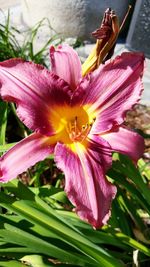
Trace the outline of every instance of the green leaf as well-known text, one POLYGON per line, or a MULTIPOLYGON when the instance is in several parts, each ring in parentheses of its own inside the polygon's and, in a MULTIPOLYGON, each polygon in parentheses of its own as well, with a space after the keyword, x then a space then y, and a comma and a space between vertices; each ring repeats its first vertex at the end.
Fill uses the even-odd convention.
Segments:
POLYGON ((3 267, 27 267, 27 265, 15 260, 9 260, 7 261, 0 261, 0 266, 3 267))
POLYGON ((144 176, 145 175, 148 180, 150 180, 150 162, 146 163, 143 159, 140 159, 138 162, 138 164, 139 168, 141 174, 142 172, 144 176))
MULTIPOLYGON (((147 228, 145 224, 139 215, 138 208, 140 206, 137 206, 135 201, 132 198, 128 199, 126 195, 120 190, 120 193, 119 200, 121 204, 128 213, 133 221, 135 225, 134 227, 138 227, 141 231, 142 233, 147 231, 146 230, 147 228)), ((132 228, 133 228, 133 226, 129 226, 132 228)))
MULTIPOLYGON (((69 257, 70 261, 70 262, 75 263, 78 265, 83 264, 85 261, 80 254, 80 258, 74 254, 63 249, 57 247, 29 233, 11 225, 7 224, 4 225, 5 229, 0 229, 0 236, 4 238, 3 239, 9 243, 11 243, 19 245, 23 247, 27 247, 31 249, 31 253, 39 253, 53 257, 63 261, 63 262, 67 262, 69 257)), ((83 266, 85 265, 80 265, 83 266)))
POLYGON ((116 233, 115 236, 124 243, 128 245, 129 245, 135 249, 137 249, 145 254, 145 255, 150 256, 150 249, 148 248, 144 245, 140 243, 134 239, 130 237, 125 235, 122 233, 116 233))
POLYGON ((8 143, 10 144, 0 145, 0 153, 4 153, 5 152, 16 144, 17 143, 8 143))
POLYGON ((149 204, 150 202, 150 192, 148 187, 146 183, 144 183, 144 180, 138 169, 139 168, 136 168, 132 161, 126 156, 122 155, 119 155, 120 162, 118 161, 114 162, 114 164, 113 166, 120 171, 121 171, 121 173, 132 180, 138 188, 140 192, 141 192, 143 196, 147 201, 149 204))
POLYGON ((124 187, 127 191, 131 193, 135 200, 149 213, 150 211, 150 203, 148 203, 144 197, 144 196, 134 184, 128 181, 124 175, 124 174, 121 173, 121 171, 119 171, 119 168, 117 169, 115 164, 115 169, 113 163, 113 168, 111 168, 108 172, 108 176, 109 176, 114 179, 116 183, 120 185, 120 187, 124 187))
POLYGON ((33 267, 47 267, 54 266, 56 265, 52 264, 44 259, 42 256, 38 255, 26 255, 28 256, 23 256, 25 257, 21 258, 21 261, 26 262, 26 263, 31 265, 33 267), (46 261, 47 263, 44 262, 46 261))
POLYGON ((7 105, 8 107, 7 103, 0 101, 0 145, 5 145, 6 138, 6 134, 7 118, 7 105))
POLYGON ((120 203, 118 197, 113 201, 112 206, 112 215, 111 220, 113 221, 114 217, 116 219, 115 222, 115 224, 111 224, 114 226, 112 227, 118 228, 125 234, 130 236, 132 234, 129 222, 129 219, 127 215, 124 211, 120 205, 120 203))
POLYGON ((80 252, 84 253, 87 257, 89 262, 92 260, 100 266, 107 267, 113 267, 117 265, 119 267, 124 265, 119 261, 114 258, 107 252, 101 248, 97 246, 85 237, 84 237, 82 233, 78 233, 78 230, 76 231, 72 229, 66 224, 59 219, 54 216, 54 210, 47 205, 43 203, 43 201, 36 197, 38 203, 37 207, 34 202, 28 201, 16 201, 11 197, 9 197, 1 192, 0 197, 1 205, 13 211, 32 223, 36 224, 48 230, 53 232, 57 235, 59 239, 76 249, 80 252))
POLYGON ((21 199, 30 200, 34 200, 35 195, 31 189, 30 191, 30 188, 26 186, 17 179, 13 179, 13 180, 5 184, 2 184, 4 188, 6 188, 8 191, 9 192, 14 194, 17 198, 21 199))

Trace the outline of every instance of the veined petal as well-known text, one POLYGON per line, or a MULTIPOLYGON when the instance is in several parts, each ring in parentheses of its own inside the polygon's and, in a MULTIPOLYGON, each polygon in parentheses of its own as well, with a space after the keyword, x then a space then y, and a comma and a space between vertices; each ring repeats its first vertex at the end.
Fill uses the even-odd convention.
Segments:
POLYGON ((89 134, 87 138, 88 142, 88 153, 92 153, 90 151, 96 152, 98 157, 98 161, 101 162, 101 165, 105 172, 111 167, 112 163, 112 153, 110 144, 104 139, 100 136, 89 134))
MULTIPOLYGON (((116 188, 111 184, 107 180, 105 176, 105 167, 103 167, 103 160, 111 155, 103 156, 104 143, 106 146, 106 142, 99 141, 99 145, 96 141, 91 141, 88 145, 88 150, 80 143, 74 143, 73 149, 64 145, 59 143, 56 145, 55 152, 55 158, 57 166, 64 172, 65 176, 65 190, 70 200, 76 207, 76 211, 79 216, 94 226, 92 227, 98 228, 105 224, 109 218, 110 214, 110 208, 111 202, 114 197, 116 192, 116 188), (101 149, 98 152, 98 147, 101 149)), ((105 146, 105 150, 109 148, 105 146)), ((111 162, 108 160, 108 165, 111 162)), ((105 151, 104 154, 107 152, 105 151)))
POLYGON ((34 133, 29 136, 21 141, 13 147, 0 158, 0 182, 7 182, 17 177, 17 176, 28 168, 32 166, 39 161, 44 159, 47 156, 52 153, 53 153, 55 142, 55 138, 53 137, 45 137, 38 133, 34 133))
POLYGON ((126 129, 122 127, 117 127, 119 128, 114 129, 114 131, 103 134, 100 136, 103 138, 109 143, 113 151, 119 152, 123 154, 125 154, 132 158, 135 162, 143 155, 144 151, 144 139, 140 135, 133 131, 129 130, 126 129))
POLYGON ((14 101, 17 105, 17 111, 18 115, 23 122, 31 129, 39 132, 46 135, 50 135, 53 134, 53 129, 50 123, 49 119, 51 110, 53 106, 64 104, 70 102, 70 95, 71 91, 67 83, 54 74, 50 72, 42 66, 35 64, 31 62, 26 62, 20 59, 12 59, 0 63, 0 93, 2 98, 7 101, 14 101))
POLYGON ((92 134, 98 134, 102 132, 109 131, 113 127, 122 123, 124 119, 125 112, 130 109, 133 105, 139 101, 141 93, 143 86, 141 82, 141 76, 143 72, 143 63, 144 59, 142 54, 138 53, 123 53, 122 55, 117 57, 113 60, 107 61, 105 65, 102 65, 96 70, 85 77, 77 89, 74 94, 73 102, 75 103, 79 102, 86 107, 88 114, 95 113, 96 120, 92 128, 92 134), (81 99, 82 94, 82 101, 81 99), (80 94, 77 93, 80 92, 80 94))
POLYGON ((62 45, 60 45, 55 49, 52 45, 50 48, 50 54, 52 71, 67 82, 73 90, 76 88, 82 76, 81 71, 81 63, 77 53, 73 48, 66 44, 62 45))

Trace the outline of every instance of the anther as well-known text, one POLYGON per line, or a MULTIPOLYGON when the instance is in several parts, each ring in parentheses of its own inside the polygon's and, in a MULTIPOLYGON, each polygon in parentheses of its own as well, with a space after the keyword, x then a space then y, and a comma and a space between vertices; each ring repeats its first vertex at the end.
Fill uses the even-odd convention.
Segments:
POLYGON ((91 122, 84 124, 80 126, 80 124, 78 122, 78 117, 76 116, 75 115, 74 119, 69 122, 66 128, 67 131, 71 140, 74 142, 80 142, 82 143, 87 137, 96 119, 96 117, 93 118, 91 122))

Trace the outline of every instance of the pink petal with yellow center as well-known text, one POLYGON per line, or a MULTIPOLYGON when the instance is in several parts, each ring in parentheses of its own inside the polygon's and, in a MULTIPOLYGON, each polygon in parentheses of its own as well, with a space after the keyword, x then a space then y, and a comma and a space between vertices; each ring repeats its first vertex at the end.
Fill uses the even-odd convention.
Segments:
POLYGON ((118 56, 113 60, 107 61, 105 65, 101 65, 97 70, 90 74, 85 77, 77 89, 74 93, 73 102, 76 103, 80 103, 86 107, 88 113, 90 114, 95 113, 96 120, 92 128, 92 134, 98 134, 102 132, 109 131, 114 125, 119 125, 123 122, 125 113, 128 110, 136 103, 139 101, 143 87, 141 80, 141 76, 143 72, 143 66, 144 58, 142 54, 136 53, 124 53, 120 56, 118 56))
POLYGON ((52 153, 53 153, 55 142, 55 141, 52 136, 52 138, 45 137, 39 134, 40 133, 35 133, 24 139, 18 143, 7 152, 0 158, 0 182, 4 182, 4 183, 15 178, 20 174, 39 161, 43 160, 47 156, 52 153))
POLYGON ((0 63, 0 93, 2 98, 7 101, 11 101, 17 103, 17 111, 18 115, 23 122, 31 129, 39 132, 46 135, 50 135, 54 133, 54 130, 50 122, 50 114, 54 104, 63 105, 70 102, 70 95, 71 91, 67 83, 54 74, 50 72, 43 67, 39 65, 35 64, 31 62, 26 62, 20 59, 12 59, 0 63))
POLYGON ((64 172, 65 176, 65 190, 69 198, 73 205, 75 205, 77 214, 82 218, 94 226, 92 227, 98 228, 105 224, 109 218, 110 214, 110 208, 112 200, 116 193, 116 188, 111 184, 107 180, 105 176, 105 168, 110 167, 111 163, 111 155, 109 151, 108 153, 109 146, 106 142, 97 137, 96 140, 90 141, 87 148, 80 143, 74 143, 71 147, 58 143, 55 148, 55 160, 58 167, 64 172), (104 158, 107 159, 107 165, 104 164, 104 158))
POLYGON ((114 129, 114 131, 103 134, 100 136, 103 138, 109 143, 113 151, 119 152, 123 154, 125 154, 132 158, 135 162, 143 155, 144 151, 144 139, 140 135, 133 131, 128 130, 122 127, 121 127, 114 129))
POLYGON ((50 49, 50 54, 52 71, 67 82, 73 90, 76 88, 82 76, 81 71, 81 63, 77 53, 73 48, 66 44, 63 45, 59 45, 58 48, 54 48, 52 45, 50 49))

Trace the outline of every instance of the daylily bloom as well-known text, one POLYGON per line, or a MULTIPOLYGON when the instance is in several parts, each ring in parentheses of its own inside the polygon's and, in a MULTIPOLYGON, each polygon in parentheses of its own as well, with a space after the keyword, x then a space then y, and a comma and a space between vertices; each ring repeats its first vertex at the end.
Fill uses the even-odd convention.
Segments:
POLYGON ((21 141, 2 156, 0 160, 0 181, 5 182, 9 181, 37 162, 43 159, 51 153, 54 153, 54 159, 57 165, 65 174, 65 190, 70 200, 76 208, 77 214, 96 228, 100 227, 107 222, 110 215, 110 210, 111 202, 116 193, 116 187, 107 180, 105 176, 106 171, 111 167, 112 159, 112 151, 118 151, 129 156, 136 162, 142 155, 144 146, 143 139, 140 135, 123 127, 122 124, 124 120, 125 112, 131 108, 140 98, 141 91, 143 88, 141 81, 141 76, 143 69, 143 55, 136 53, 124 53, 113 60, 105 62, 105 65, 100 65, 98 69, 90 73, 83 78, 81 74, 81 64, 77 54, 72 48, 67 45, 60 45, 57 49, 51 47, 50 52, 52 71, 49 71, 42 66, 19 59, 11 59, 0 63, 0 93, 3 100, 15 102, 17 106, 17 114, 27 127, 34 131, 31 135, 21 141))

